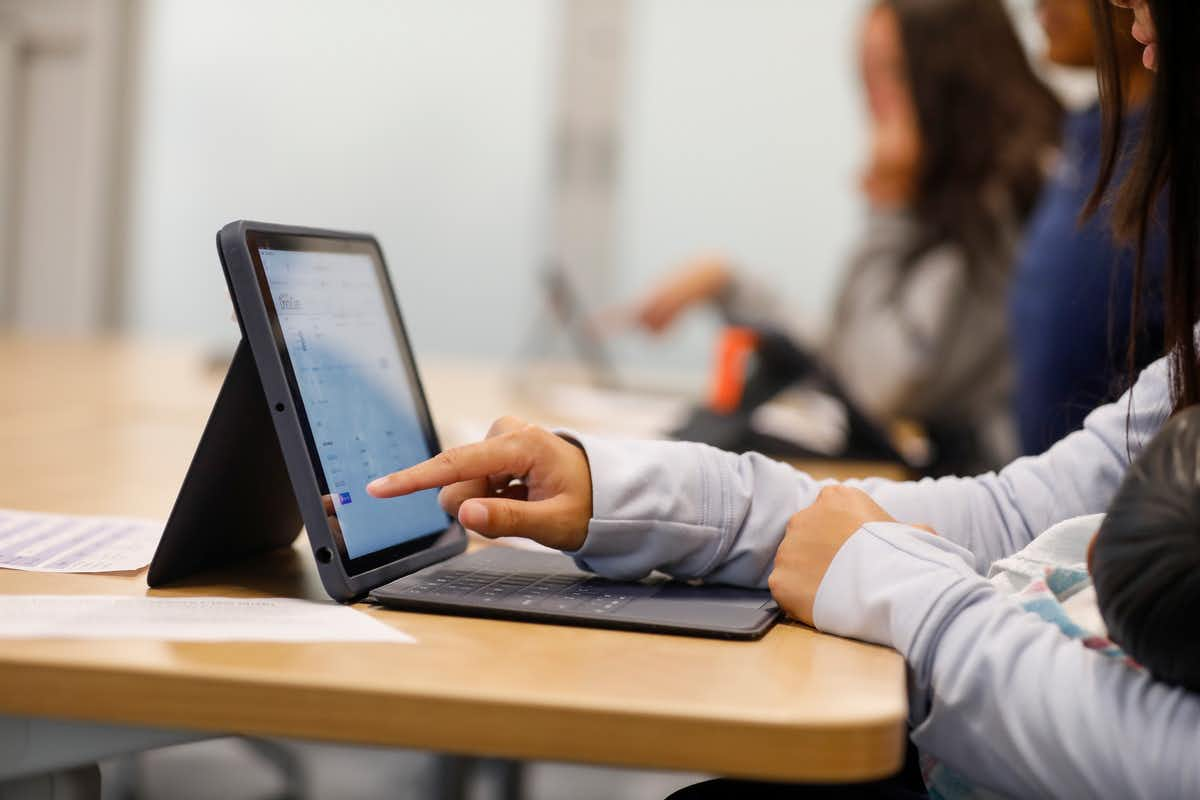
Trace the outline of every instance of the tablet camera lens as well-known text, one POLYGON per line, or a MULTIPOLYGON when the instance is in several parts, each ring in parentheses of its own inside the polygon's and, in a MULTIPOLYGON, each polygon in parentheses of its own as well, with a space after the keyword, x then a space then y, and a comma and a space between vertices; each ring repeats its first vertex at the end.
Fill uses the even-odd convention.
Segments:
POLYGON ((284 404, 282 403, 277 403, 274 408, 278 412, 283 412, 285 408, 284 404))
POLYGON ((319 547, 316 552, 316 558, 320 563, 327 564, 332 561, 332 551, 327 547, 319 547))

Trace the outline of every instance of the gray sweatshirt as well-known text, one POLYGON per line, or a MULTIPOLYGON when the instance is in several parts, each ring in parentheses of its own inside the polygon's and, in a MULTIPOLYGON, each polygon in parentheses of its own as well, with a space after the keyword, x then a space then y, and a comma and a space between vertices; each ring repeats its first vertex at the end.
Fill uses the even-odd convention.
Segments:
MULTIPOLYGON (((983 577, 990 563, 1018 552, 1056 522, 1105 510, 1133 458, 1166 420, 1170 403, 1166 363, 1160 360, 1143 372, 1130 395, 1089 415, 1084 427, 1039 456, 1020 459, 996 474, 906 483, 855 482, 901 523, 866 524, 841 547, 820 584, 813 613, 819 629, 896 648, 908 662, 911 738, 922 749, 982 787, 1013 797, 1200 798, 1200 696, 1155 682, 1148 674, 1088 648, 1012 601, 983 577), (938 537, 904 523, 932 524, 938 537)), ((577 437, 588 454, 593 482, 593 516, 583 548, 572 555, 585 567, 615 578, 637 578, 656 568, 677 576, 763 587, 790 516, 812 502, 823 483, 757 454, 735 456, 703 445, 671 442, 617 442, 577 437)))
MULTIPOLYGON (((906 268, 903 261, 922 231, 908 214, 875 212, 870 216, 863 241, 849 263, 828 332, 814 347, 857 405, 884 425, 900 418, 973 431, 978 438, 985 468, 1004 465, 1018 454, 1011 405, 1012 372, 1006 325, 1007 277, 1016 241, 997 248, 969 277, 966 253, 953 244, 934 247, 906 268)), ((796 331, 795 316, 774 293, 745 276, 738 276, 719 302, 724 315, 733 322, 769 324, 783 331, 796 331)))

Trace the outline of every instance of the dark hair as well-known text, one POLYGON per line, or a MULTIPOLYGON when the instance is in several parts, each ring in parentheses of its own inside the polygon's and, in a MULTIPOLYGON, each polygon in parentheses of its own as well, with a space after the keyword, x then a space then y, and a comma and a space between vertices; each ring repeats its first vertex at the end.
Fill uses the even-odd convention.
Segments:
POLYGON ((1094 213, 1104 202, 1113 202, 1113 223, 1116 233, 1136 244, 1131 342, 1137 336, 1145 272, 1146 244, 1160 195, 1166 192, 1167 254, 1163 287, 1165 340, 1170 360, 1171 394, 1175 413, 1200 402, 1200 369, 1194 330, 1200 319, 1200 101, 1195 94, 1200 78, 1200 4, 1194 0, 1148 0, 1157 31, 1157 71, 1154 76, 1141 137, 1126 176, 1117 192, 1111 192, 1122 158, 1124 119, 1124 92, 1113 29, 1111 0, 1093 0, 1093 12, 1097 20, 1099 79, 1104 119, 1103 159, 1099 179, 1085 213, 1094 213))
POLYGON ((893 11, 898 21, 923 146, 914 211, 928 234, 913 256, 948 240, 962 246, 968 255, 993 247, 1007 235, 1012 222, 1024 222, 1032 212, 1045 177, 1044 164, 1061 136, 1062 107, 1054 95, 1036 76, 1001 0, 881 0, 880 5, 893 11))
POLYGON ((1200 638, 1194 635, 1196 619, 1200 616, 1200 406, 1178 413, 1149 444, 1128 471, 1110 507, 1094 546, 1090 564, 1099 606, 1111 638, 1129 654, 1158 680, 1200 692, 1200 638))
MULTIPOLYGON (((1167 253, 1163 293, 1166 342, 1174 416, 1132 465, 1113 502, 1095 544, 1091 567, 1100 609, 1113 639, 1158 679, 1200 692, 1200 639, 1191 634, 1200 608, 1200 407, 1200 371, 1194 330, 1200 314, 1200 100, 1194 95, 1200 73, 1200 4, 1193 0, 1147 0, 1157 31, 1157 65, 1142 131, 1128 173, 1112 201, 1115 232, 1135 242, 1138 256, 1134 279, 1135 310, 1144 284, 1147 237, 1161 196, 1165 194, 1167 253)), ((1121 159, 1125 128, 1123 96, 1109 0, 1093 0, 1099 42, 1100 86, 1105 125, 1102 171, 1086 212, 1092 213, 1108 200, 1121 159)))

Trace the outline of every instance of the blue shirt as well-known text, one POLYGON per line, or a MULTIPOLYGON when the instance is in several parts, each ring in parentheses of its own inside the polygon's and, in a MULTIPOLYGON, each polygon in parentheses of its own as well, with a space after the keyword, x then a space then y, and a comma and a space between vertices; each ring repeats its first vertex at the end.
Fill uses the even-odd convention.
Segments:
MULTIPOLYGON (((1027 228, 1025 245, 1014 275, 1010 298, 1010 328, 1016 375, 1015 412, 1023 452, 1036 456, 1069 433, 1079 429, 1088 412, 1117 396, 1126 384, 1126 351, 1128 346, 1135 260, 1132 249, 1113 241, 1110 215, 1105 208, 1081 225, 1078 219, 1099 175, 1102 124, 1099 106, 1070 115, 1065 125, 1062 157, 1055 174, 1047 184, 1027 228)), ((1136 368, 1141 369, 1162 353, 1163 336, 1161 292, 1164 244, 1161 232, 1151 231, 1146 263, 1147 272, 1136 368)), ((1135 114, 1128 121, 1131 138, 1135 137, 1143 119, 1135 114)))

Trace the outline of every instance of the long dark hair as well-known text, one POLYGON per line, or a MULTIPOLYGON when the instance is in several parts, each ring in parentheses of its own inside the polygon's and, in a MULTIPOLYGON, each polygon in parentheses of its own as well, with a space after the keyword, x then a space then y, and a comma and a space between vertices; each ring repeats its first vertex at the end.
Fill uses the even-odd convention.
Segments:
POLYGON ((961 245, 969 257, 994 248, 1008 234, 1008 222, 1023 223, 1031 213, 1045 177, 1044 163, 1060 138, 1062 107, 1054 95, 1036 76, 1001 0, 880 0, 897 18, 923 145, 914 212, 928 234, 913 256, 946 241, 961 245))
POLYGON ((1124 92, 1112 23, 1113 10, 1109 0, 1092 0, 1097 23, 1100 94, 1105 122, 1102 169, 1086 213, 1094 213, 1103 203, 1112 201, 1114 231, 1135 243, 1137 254, 1135 269, 1131 341, 1136 337, 1141 313, 1141 298, 1144 288, 1146 243, 1158 200, 1165 192, 1167 256, 1163 287, 1165 342, 1169 354, 1171 390, 1174 413, 1200 402, 1200 367, 1194 330, 1200 318, 1200 99, 1195 94, 1200 82, 1200 3, 1195 0, 1148 0, 1157 31, 1157 64, 1142 132, 1127 175, 1117 190, 1113 183, 1122 157, 1124 129, 1124 92))

